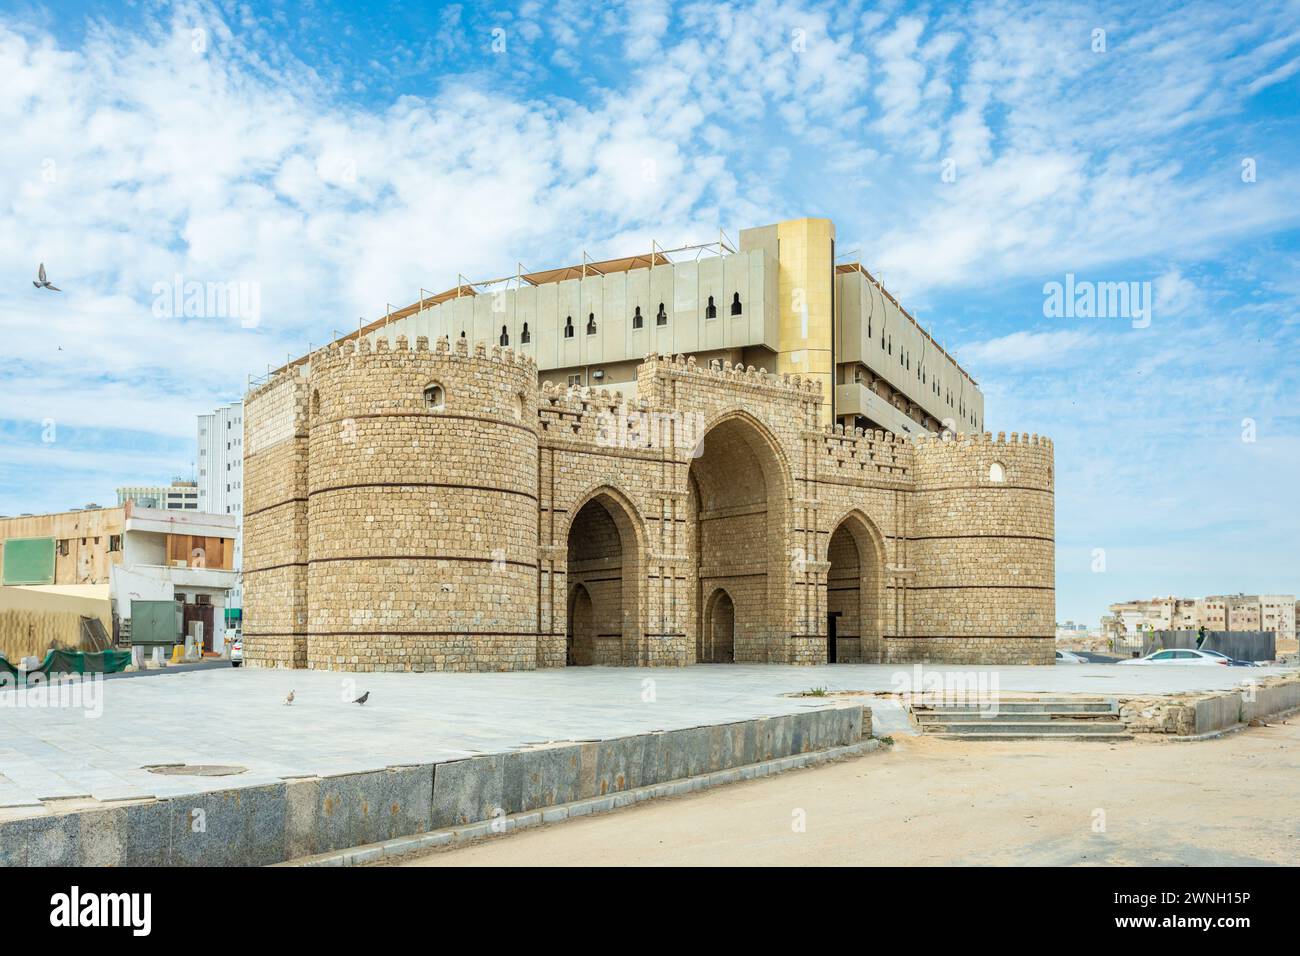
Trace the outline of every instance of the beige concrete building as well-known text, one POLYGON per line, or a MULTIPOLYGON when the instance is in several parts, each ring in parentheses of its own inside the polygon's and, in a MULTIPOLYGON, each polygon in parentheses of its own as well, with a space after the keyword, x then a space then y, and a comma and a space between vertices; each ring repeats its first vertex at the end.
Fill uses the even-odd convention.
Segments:
POLYGON ((1111 614, 1103 619, 1103 629, 1111 636, 1131 635, 1140 630, 1160 630, 1197 629, 1204 626, 1207 631, 1273 631, 1279 640, 1294 639, 1296 606, 1294 595, 1213 595, 1202 598, 1177 598, 1172 596, 1110 605, 1111 614))
MULTIPOLYGON (((83 598, 96 594, 107 608, 100 616, 108 633, 118 636, 129 635, 132 600, 175 600, 183 618, 205 621, 205 643, 211 644, 221 617, 213 611, 224 606, 226 593, 237 583, 237 573, 233 568, 235 521, 231 516, 206 514, 183 509, 140 508, 129 498, 122 507, 0 518, 0 580, 5 591, 41 592, 46 595, 60 594, 83 598)), ((0 652, 31 651, 30 634, 41 621, 18 614, 36 613, 28 606, 39 594, 5 595, 13 613, 0 613, 0 652)), ((70 630, 60 623, 59 634, 70 630)))
POLYGON ((687 266, 620 259, 585 277, 578 268, 535 275, 493 303, 485 293, 445 299, 307 355, 255 386, 245 398, 245 643, 252 665, 373 670, 501 670, 591 664, 676 666, 712 662, 938 661, 1050 663, 1054 657, 1053 463, 1051 442, 1036 435, 965 433, 943 439, 922 434, 950 406, 983 421, 975 386, 896 308, 885 307, 865 272, 835 268, 830 223, 806 220, 743 232, 740 250, 687 266), (859 412, 828 411, 846 354, 868 369, 875 348, 900 365, 892 428, 844 428, 859 412), (857 351, 840 352, 847 315, 859 326, 857 351), (658 341, 695 353, 667 358, 654 351, 658 341), (841 308, 853 289, 859 306, 841 308))
POLYGON ((679 250, 650 249, 643 254, 478 282, 468 281, 397 310, 361 330, 372 346, 381 337, 465 339, 471 349, 478 345, 507 347, 535 362, 542 378, 567 386, 606 388, 632 399, 636 395, 635 371, 647 353, 693 355, 702 366, 716 360, 777 374, 797 374, 822 385, 822 422, 907 435, 948 431, 978 432, 984 428, 983 396, 975 382, 861 264, 837 261, 834 224, 827 219, 801 219, 740 231, 737 249, 726 240, 679 250))

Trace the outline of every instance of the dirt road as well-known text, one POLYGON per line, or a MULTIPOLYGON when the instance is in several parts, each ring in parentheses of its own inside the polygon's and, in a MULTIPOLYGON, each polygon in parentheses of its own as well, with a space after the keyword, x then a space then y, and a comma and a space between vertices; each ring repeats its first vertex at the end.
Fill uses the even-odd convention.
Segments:
POLYGON ((1140 740, 1116 744, 946 741, 929 738, 901 738, 891 751, 638 806, 407 858, 399 865, 979 865, 983 864, 1114 865, 1300 864, 1300 718, 1287 724, 1254 729, 1209 742, 1177 743, 1140 740))

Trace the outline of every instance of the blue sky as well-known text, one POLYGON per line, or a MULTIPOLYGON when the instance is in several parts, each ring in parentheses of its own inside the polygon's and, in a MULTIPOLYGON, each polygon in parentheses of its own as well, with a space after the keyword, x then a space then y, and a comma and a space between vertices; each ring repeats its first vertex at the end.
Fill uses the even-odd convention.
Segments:
POLYGON ((1095 621, 1108 602, 1153 594, 1299 590, 1300 206, 1300 6, 1295 3, 1129 5, 985 2, 934 5, 785 2, 583 4, 560 2, 492 6, 406 4, 390 9, 354 3, 0 4, 0 120, 7 132, 0 168, 0 514, 112 502, 115 487, 189 473, 197 414, 241 395, 247 375, 429 289, 476 277, 626 252, 808 214, 835 219, 841 250, 853 250, 945 342, 985 389, 988 428, 1050 434, 1057 450, 1058 618, 1095 621), (1084 281, 1150 283, 1155 302, 1149 326, 1126 319, 1046 317, 1043 286, 1070 273, 1084 281), (256 284, 260 319, 157 315, 155 288, 183 280, 256 284), (41 259, 63 294, 37 293, 29 279, 41 259))

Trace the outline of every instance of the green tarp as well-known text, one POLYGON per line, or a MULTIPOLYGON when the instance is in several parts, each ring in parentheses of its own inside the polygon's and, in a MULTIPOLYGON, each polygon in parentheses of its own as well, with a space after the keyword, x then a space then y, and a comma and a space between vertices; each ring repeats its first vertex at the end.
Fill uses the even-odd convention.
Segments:
POLYGON ((88 652, 57 650, 51 650, 47 654, 40 667, 31 673, 39 672, 47 675, 65 673, 85 674, 90 673, 115 673, 123 671, 130 662, 130 652, 122 650, 107 650, 99 652, 88 652))

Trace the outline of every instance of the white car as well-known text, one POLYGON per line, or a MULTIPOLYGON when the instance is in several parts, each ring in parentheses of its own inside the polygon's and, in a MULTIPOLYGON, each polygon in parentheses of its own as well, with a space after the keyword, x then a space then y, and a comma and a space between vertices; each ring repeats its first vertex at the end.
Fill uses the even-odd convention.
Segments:
POLYGON ((230 647, 230 659, 233 667, 240 667, 243 661, 243 648, 242 635, 234 640, 230 647))
POLYGON ((1055 663, 1060 664, 1083 664, 1088 663, 1087 659, 1076 653, 1068 651, 1057 650, 1055 653, 1055 663))
POLYGON ((1192 665, 1229 666, 1229 661, 1225 658, 1220 657, 1201 651, 1189 649, 1164 649, 1153 652, 1145 657, 1118 661, 1124 665, 1192 665))

